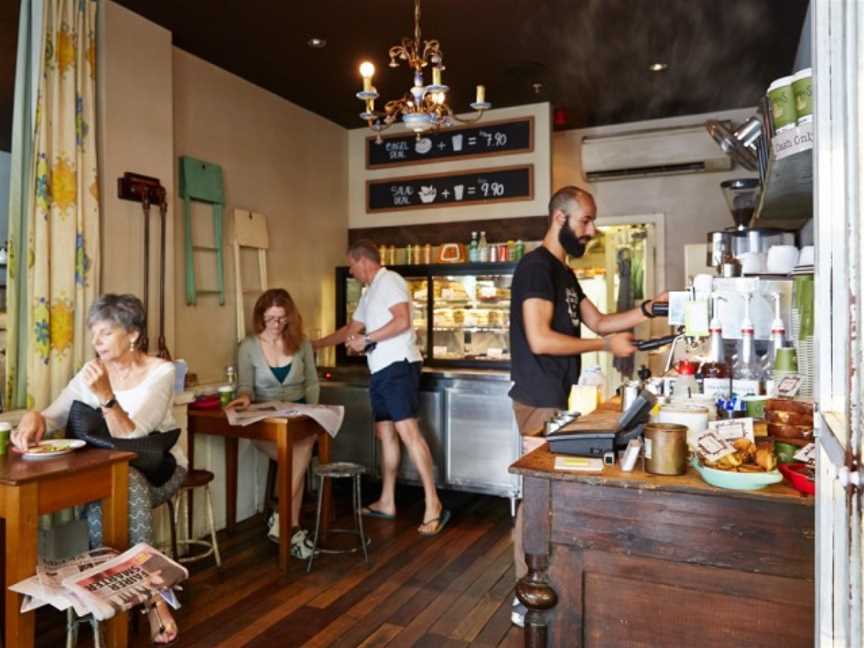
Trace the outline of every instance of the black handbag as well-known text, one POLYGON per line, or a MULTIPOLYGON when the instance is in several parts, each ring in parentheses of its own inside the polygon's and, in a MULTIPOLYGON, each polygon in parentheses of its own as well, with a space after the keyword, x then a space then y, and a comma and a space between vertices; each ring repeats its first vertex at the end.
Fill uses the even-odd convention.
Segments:
POLYGON ((176 461, 170 450, 177 443, 181 430, 177 429, 163 432, 152 432, 148 436, 128 439, 112 437, 101 409, 94 408, 76 399, 70 408, 66 431, 68 437, 82 440, 91 445, 99 448, 120 450, 134 452, 137 456, 129 464, 138 470, 155 486, 160 486, 169 480, 176 470, 176 461))

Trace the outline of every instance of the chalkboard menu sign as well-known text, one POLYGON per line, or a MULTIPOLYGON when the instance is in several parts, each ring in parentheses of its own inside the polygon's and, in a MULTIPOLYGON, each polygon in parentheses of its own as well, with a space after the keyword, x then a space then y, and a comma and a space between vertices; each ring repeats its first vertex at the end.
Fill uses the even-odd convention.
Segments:
POLYGON ((368 138, 366 144, 366 169, 383 168, 401 165, 413 165, 431 162, 527 152, 533 152, 533 115, 514 120, 484 123, 478 126, 463 128, 454 128, 423 134, 419 138, 414 134, 384 137, 379 144, 376 137, 368 138))
POLYGON ((367 181, 367 212, 425 208, 457 207, 462 205, 493 201, 498 202, 533 199, 533 164, 483 169, 400 178, 391 178, 367 181))

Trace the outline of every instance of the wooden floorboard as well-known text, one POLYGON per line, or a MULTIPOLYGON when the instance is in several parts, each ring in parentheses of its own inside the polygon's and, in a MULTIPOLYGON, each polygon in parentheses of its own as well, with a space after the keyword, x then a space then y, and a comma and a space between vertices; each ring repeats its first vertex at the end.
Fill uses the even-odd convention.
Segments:
MULTIPOLYGON (((218 571, 210 560, 192 566, 181 597, 184 606, 176 613, 181 632, 177 648, 231 647, 375 648, 379 647, 512 648, 523 645, 522 631, 509 624, 514 581, 510 537, 509 501, 499 498, 452 492, 442 493, 443 504, 453 512, 450 523, 438 536, 427 538, 416 533, 424 510, 421 489, 401 486, 398 493, 399 515, 396 520, 364 519, 371 541, 368 564, 358 554, 319 556, 307 575, 304 562, 294 560, 287 574, 278 570, 276 545, 266 540, 266 520, 262 514, 239 523, 231 534, 219 533, 223 565, 218 571)), ((48 609, 37 614, 37 648, 48 648, 64 644, 64 614, 48 609)), ((336 490, 337 527, 351 526, 350 495, 336 490)), ((146 621, 130 633, 131 648, 150 646, 146 621)), ((90 632, 83 629, 78 646, 92 647, 90 632)), ((312 517, 309 508, 304 509, 304 519, 312 517)))

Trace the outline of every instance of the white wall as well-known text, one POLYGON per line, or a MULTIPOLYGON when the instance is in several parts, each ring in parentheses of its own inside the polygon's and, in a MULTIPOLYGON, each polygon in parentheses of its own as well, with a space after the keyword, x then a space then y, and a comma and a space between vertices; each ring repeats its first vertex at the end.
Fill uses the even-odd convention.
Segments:
POLYGON ((8 218, 9 196, 11 153, 0 150, 0 241, 5 242, 8 237, 8 218))
MULTIPOLYGON (((144 272, 144 217, 141 203, 118 199, 117 194, 117 179, 128 171, 159 178, 169 197, 166 245, 166 338, 168 349, 174 354, 174 292, 172 279, 174 272, 174 210, 170 196, 174 196, 174 134, 172 86, 172 37, 170 32, 109 0, 101 5, 99 14, 98 73, 100 180, 102 219, 102 292, 131 293, 143 298, 144 272)), ((158 333, 159 209, 151 210, 149 271, 150 297, 148 319, 151 352, 155 350, 158 333)))
POLYGON ((583 176, 581 160, 581 142, 584 137, 620 134, 627 131, 699 124, 710 118, 729 119, 737 123, 754 113, 754 109, 742 109, 708 114, 647 121, 579 130, 562 131, 553 134, 553 187, 557 188, 570 184, 584 187, 594 194, 598 208, 598 217, 659 213, 665 214, 666 233, 665 248, 667 289, 679 289, 685 287, 684 266, 684 245, 690 243, 705 243, 707 232, 724 228, 733 224, 720 187, 721 182, 730 178, 756 176, 754 172, 736 168, 732 172, 687 174, 672 176, 630 179, 588 183, 583 176))

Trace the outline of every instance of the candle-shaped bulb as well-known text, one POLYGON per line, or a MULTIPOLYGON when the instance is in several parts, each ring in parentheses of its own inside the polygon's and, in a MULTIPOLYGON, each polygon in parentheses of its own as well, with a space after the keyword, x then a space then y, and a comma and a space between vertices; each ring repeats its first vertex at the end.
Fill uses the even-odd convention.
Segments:
POLYGON ((477 85, 476 90, 476 103, 485 103, 485 87, 482 85, 477 85))
POLYGON ((441 68, 436 66, 432 68, 432 79, 433 79, 432 83, 437 86, 442 84, 441 75, 441 68))
POLYGON ((372 85, 371 86, 373 76, 375 71, 374 65, 370 61, 365 61, 360 66, 359 70, 360 74, 363 79, 363 89, 365 93, 371 91, 372 85))
POLYGON ((443 104, 445 100, 445 92, 436 92, 432 94, 432 99, 435 104, 443 104))

